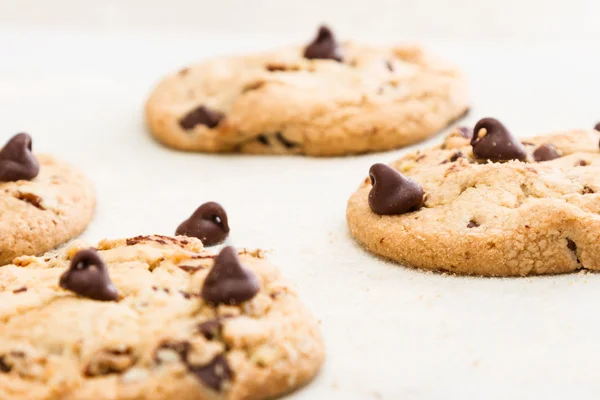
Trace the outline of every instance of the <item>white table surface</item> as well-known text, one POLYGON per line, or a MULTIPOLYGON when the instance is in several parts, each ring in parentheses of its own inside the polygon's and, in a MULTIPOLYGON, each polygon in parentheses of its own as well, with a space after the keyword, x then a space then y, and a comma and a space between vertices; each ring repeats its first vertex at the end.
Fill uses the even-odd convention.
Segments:
MULTIPOLYGON (((95 183, 98 196, 97 214, 83 237, 93 242, 103 238, 155 233, 168 234, 200 204, 211 199, 222 203, 229 214, 232 231, 229 244, 272 249, 271 258, 297 285, 304 301, 320 320, 329 355, 322 373, 310 386, 290 397, 296 399, 405 399, 512 398, 597 398, 600 386, 596 368, 600 359, 600 275, 576 274, 555 277, 506 279, 463 278, 417 271, 377 259, 360 248, 350 237, 345 221, 345 202, 374 162, 396 159, 403 151, 330 159, 289 157, 218 156, 180 153, 159 146, 145 132, 141 108, 154 83, 166 72, 211 55, 270 47, 281 40, 256 40, 246 37, 121 34, 0 30, 0 141, 21 130, 32 134, 36 151, 52 153, 80 167, 95 183)), ((600 72, 597 46, 583 42, 477 43, 438 42, 429 44, 460 63, 470 75, 474 102, 469 124, 486 115, 499 117, 516 135, 525 136, 565 128, 593 126, 600 118, 600 72)))

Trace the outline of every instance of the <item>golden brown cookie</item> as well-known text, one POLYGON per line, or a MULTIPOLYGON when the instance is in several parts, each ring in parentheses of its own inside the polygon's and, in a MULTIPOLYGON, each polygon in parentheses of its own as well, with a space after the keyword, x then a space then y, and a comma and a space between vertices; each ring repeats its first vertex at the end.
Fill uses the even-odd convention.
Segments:
POLYGON ((322 27, 314 41, 306 46, 294 46, 262 54, 217 58, 184 69, 167 77, 155 88, 146 105, 146 121, 153 136, 168 146, 182 150, 208 152, 236 152, 260 154, 302 154, 314 156, 335 156, 387 150, 407 145, 424 139, 441 130, 466 113, 469 106, 466 81, 459 69, 416 46, 376 47, 349 42, 339 43, 327 28, 322 27))
POLYGON ((31 138, 26 134, 18 134, 11 139, 0 152, 0 229, 3 233, 0 239, 0 265, 7 263, 17 256, 24 255, 39 255, 79 235, 92 219, 95 207, 95 194, 91 183, 75 168, 48 155, 34 155, 31 151, 31 138))
POLYGON ((324 347, 317 323, 302 305, 292 287, 266 259, 262 251, 235 250, 229 246, 217 255, 203 250, 200 240, 188 237, 140 236, 122 240, 103 240, 94 250, 81 243, 73 243, 68 249, 39 257, 25 256, 16 259, 12 265, 0 267, 0 399, 23 400, 108 400, 129 399, 144 400, 257 399, 272 398, 302 386, 316 375, 324 359, 324 347))
POLYGON ((392 163, 391 168, 381 165, 372 167, 371 175, 350 198, 347 209, 347 219, 352 235, 370 251, 406 265, 427 269, 490 276, 514 276, 563 273, 582 269, 600 270, 600 171, 599 131, 576 130, 535 137, 519 141, 498 121, 484 118, 476 126, 474 139, 471 130, 462 128, 450 134, 440 146, 412 153, 392 163), (418 197, 418 188, 422 188, 422 197, 418 197))

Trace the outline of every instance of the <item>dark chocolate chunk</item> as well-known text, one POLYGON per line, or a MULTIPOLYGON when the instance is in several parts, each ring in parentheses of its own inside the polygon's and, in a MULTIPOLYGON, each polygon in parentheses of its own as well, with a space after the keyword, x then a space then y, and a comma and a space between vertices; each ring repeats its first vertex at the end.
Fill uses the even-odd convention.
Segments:
POLYGON ((585 184, 582 190, 582 194, 592 194, 596 192, 590 187, 591 186, 586 185, 585 184))
POLYGON ((472 228, 479 227, 480 225, 479 223, 473 220, 470 220, 467 226, 467 228, 472 228))
POLYGON ((424 201, 424 191, 420 184, 402 175, 395 169, 384 164, 377 163, 373 165, 369 170, 371 182, 373 186, 369 194, 369 204, 372 211, 380 215, 385 215, 402 214, 407 212, 416 210, 421 207, 424 201))
POLYGON ((288 149, 293 148, 298 146, 298 144, 287 139, 281 132, 277 132, 275 136, 280 143, 286 148, 288 149))
POLYGON ((8 365, 6 361, 6 356, 2 355, 1 357, 0 355, 0 372, 4 373, 8 373, 12 370, 12 366, 8 365))
POLYGON ((460 151, 458 151, 452 155, 449 160, 451 161, 449 162, 454 162, 458 160, 459 158, 463 158, 464 156, 462 152, 460 151))
POLYGON ((310 59, 330 59, 341 62, 343 58, 341 54, 341 51, 333 33, 328 27, 323 25, 319 28, 316 38, 305 48, 304 57, 310 59))
POLYGON ((208 320, 198 325, 198 332, 202 334, 206 339, 210 340, 219 335, 222 327, 221 321, 218 317, 217 319, 208 320))
POLYGON ((60 277, 60 286, 81 296, 100 301, 118 301, 118 294, 117 290, 111 282, 106 265, 96 250, 90 249, 78 251, 73 258, 69 269, 60 277))
POLYGON ((207 202, 196 209, 196 211, 186 220, 179 225, 176 231, 176 235, 180 235, 199 238, 205 246, 212 246, 223 242, 227 237, 230 231, 227 214, 221 205, 215 202, 207 202))
POLYGON ((235 249, 229 246, 223 249, 217 257, 203 284, 201 295, 206 302, 214 305, 223 304, 235 305, 251 299, 257 294, 260 288, 259 282, 255 275, 249 270, 243 267, 240 262, 235 249))
POLYGON ((231 381, 233 377, 233 373, 227 361, 223 355, 217 355, 209 364, 202 366, 188 365, 188 370, 192 373, 207 386, 217 391, 221 391, 225 382, 231 381))
POLYGON ((545 144, 539 146, 533 153, 533 157, 536 162, 549 161, 561 157, 561 156, 556 149, 554 145, 550 144, 545 144))
POLYGON ((32 152, 32 139, 27 133, 19 133, 11 138, 5 145, 0 152, 0 181, 7 181, 30 180, 36 177, 39 173, 40 167, 37 159, 32 152))
POLYGON ((258 136, 257 139, 261 144, 265 145, 269 145, 269 141, 266 135, 262 135, 262 134, 258 136))
POLYGON ((577 247, 575 242, 568 238, 567 239, 567 245, 568 249, 574 252, 577 250, 577 247))
POLYGON ((224 118, 224 114, 216 110, 211 109, 203 105, 201 105, 190 112, 182 118, 179 122, 181 127, 186 130, 190 130, 199 125, 204 125, 210 128, 215 128, 220 122, 224 118))
POLYGON ((491 118, 484 118, 475 125, 473 136, 471 139, 471 144, 475 158, 496 162, 501 161, 518 160, 522 161, 526 160, 527 155, 525 149, 521 143, 515 139, 502 123, 495 119, 491 118), (482 130, 486 130, 484 136, 479 137, 482 130))
POLYGON ((600 131, 600 122, 598 122, 595 126, 594 128, 596 131, 600 131))

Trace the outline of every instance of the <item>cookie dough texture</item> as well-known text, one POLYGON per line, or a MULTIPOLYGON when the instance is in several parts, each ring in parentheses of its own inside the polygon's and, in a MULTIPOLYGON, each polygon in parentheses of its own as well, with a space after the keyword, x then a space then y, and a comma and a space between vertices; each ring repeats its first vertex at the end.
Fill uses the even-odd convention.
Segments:
MULTIPOLYGON (((0 267, 0 400, 141 400, 262 399, 282 394, 305 384, 316 374, 324 358, 323 344, 316 321, 307 312, 288 283, 281 278, 276 268, 267 261, 261 251, 239 251, 240 261, 257 275, 262 289, 253 299, 238 306, 208 306, 198 294, 216 256, 203 250, 199 239, 182 237, 144 236, 122 240, 103 240, 97 247, 108 268, 110 276, 120 295, 119 302, 101 302, 80 297, 58 286, 59 278, 76 252, 87 247, 77 241, 64 251, 47 254, 43 257, 20 257, 11 265, 0 267), (178 353, 183 347, 188 349, 187 361, 199 371, 219 355, 225 358, 233 379, 221 383, 222 390, 213 389, 189 370, 178 353), (203 336, 203 323, 221 325, 213 335, 203 336)), ((223 363, 211 372, 223 373, 223 363)))
POLYGON ((407 145, 424 139, 444 128, 467 111, 469 103, 465 78, 456 67, 414 46, 378 48, 343 42, 341 46, 344 57, 343 62, 302 57, 304 46, 292 47, 264 54, 213 59, 182 70, 164 79, 153 92, 146 105, 147 124, 154 137, 168 146, 182 150, 208 152, 236 152, 262 154, 304 154, 314 156, 333 156, 387 150, 407 145), (222 113, 224 117, 214 129, 200 124, 186 131, 179 123, 187 114, 202 105, 222 113))
POLYGON ((21 180, 13 182, 0 182, 0 230, 3 234, 0 238, 0 265, 8 263, 18 255, 39 255, 79 235, 92 219, 95 206, 95 195, 92 185, 84 176, 71 166, 46 155, 36 155, 40 164, 40 174, 32 180, 21 180))
POLYGON ((402 215, 381 216, 372 212, 367 202, 371 184, 367 179, 351 197, 347 209, 347 219, 352 235, 370 251, 409 266, 427 269, 490 276, 515 276, 564 273, 583 269, 600 270, 600 160, 599 144, 600 133, 596 131, 577 130, 523 140, 527 153, 527 162, 511 161, 503 163, 478 162, 474 160, 469 140, 456 131, 449 135, 441 146, 407 155, 391 164, 397 170, 421 184, 425 192, 425 205, 420 210, 402 215), (542 144, 553 144, 561 157, 546 162, 534 162, 532 154, 542 144))

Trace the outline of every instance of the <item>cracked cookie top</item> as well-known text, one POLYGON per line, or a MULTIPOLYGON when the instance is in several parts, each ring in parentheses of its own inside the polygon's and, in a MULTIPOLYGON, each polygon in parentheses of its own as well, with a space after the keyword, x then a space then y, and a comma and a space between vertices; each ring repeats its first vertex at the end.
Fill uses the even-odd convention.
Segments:
POLYGON ((15 259, 13 264, 0 267, 0 399, 52 400, 125 399, 155 400, 178 399, 261 399, 276 396, 301 386, 316 374, 324 358, 323 344, 316 322, 300 303, 295 292, 264 257, 264 252, 227 248, 218 255, 204 251, 200 239, 181 237, 155 236, 101 241, 95 249, 76 241, 64 251, 49 253, 42 257, 23 256, 15 259), (90 290, 94 286, 106 291, 90 290))
POLYGON ((371 251, 410 266, 458 273, 497 276, 562 273, 581 269, 600 270, 600 170, 599 131, 577 130, 517 140, 497 120, 483 119, 475 128, 475 138, 472 129, 460 128, 451 133, 440 146, 410 154, 392 163, 395 173, 419 185, 423 193, 421 208, 392 212, 399 207, 383 207, 384 212, 376 213, 369 205, 369 200, 379 205, 389 198, 397 199, 385 191, 387 183, 394 190, 393 179, 381 173, 378 191, 373 191, 371 180, 367 179, 348 201, 347 218, 353 236, 371 251))
POLYGON ((455 67, 415 46, 377 47, 348 42, 338 43, 327 28, 321 28, 315 41, 305 46, 294 46, 262 54, 217 58, 186 68, 164 79, 153 92, 146 106, 146 118, 151 132, 161 142, 178 149, 208 152, 237 152, 267 154, 304 154, 316 156, 330 156, 386 150, 409 144, 425 138, 442 129, 467 111, 468 103, 466 84, 461 72, 455 67))
MULTIPOLYGON (((78 171, 71 166, 47 155, 35 155, 35 174, 27 175, 28 166, 22 162, 20 166, 26 165, 25 171, 17 169, 13 160, 6 167, 0 154, 0 175, 4 176, 8 170, 7 180, 0 181, 0 201, 1 205, 0 228, 3 233, 0 239, 0 264, 4 264, 21 255, 38 255, 50 250, 76 236, 84 230, 93 216, 95 205, 95 194, 91 183, 78 171)), ((16 135, 7 145, 5 149, 20 135, 16 135)), ((16 157, 18 162, 21 157, 16 157)))

